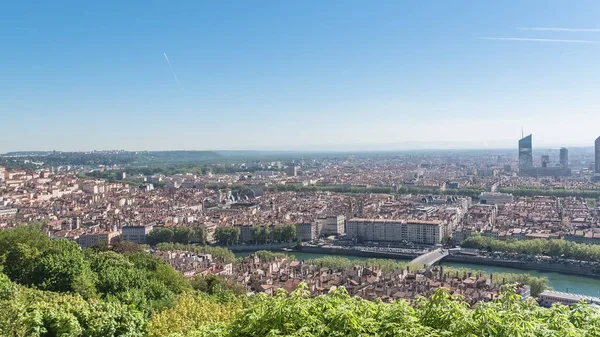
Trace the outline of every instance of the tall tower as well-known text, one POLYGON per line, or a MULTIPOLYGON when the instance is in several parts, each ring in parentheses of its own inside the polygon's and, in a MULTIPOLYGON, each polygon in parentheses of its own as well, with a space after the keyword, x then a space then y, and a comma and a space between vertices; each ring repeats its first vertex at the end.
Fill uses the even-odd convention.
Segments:
POLYGON ((595 142, 595 171, 596 173, 600 173, 600 137, 598 137, 595 142))
POLYGON ((550 161, 549 156, 547 155, 542 155, 541 158, 542 168, 547 168, 550 161))
POLYGON ((560 153, 559 157, 560 165, 565 168, 569 166, 568 149, 563 147, 563 148, 560 149, 560 153))
POLYGON ((525 169, 533 167, 532 144, 532 136, 531 134, 519 140, 518 144, 519 152, 519 169, 525 169))

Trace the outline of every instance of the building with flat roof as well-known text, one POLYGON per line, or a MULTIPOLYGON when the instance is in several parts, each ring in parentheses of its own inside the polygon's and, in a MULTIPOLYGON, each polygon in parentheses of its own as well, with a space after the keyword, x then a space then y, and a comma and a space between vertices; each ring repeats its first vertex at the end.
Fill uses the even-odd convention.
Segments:
POLYGON ((123 240, 130 241, 139 244, 146 244, 146 237, 149 232, 153 230, 153 225, 146 225, 144 226, 122 226, 122 236, 123 240))
POLYGON ((305 222, 296 224, 296 235, 298 240, 305 241, 312 241, 317 239, 319 235, 318 226, 317 222, 305 222))
POLYGON ((482 192, 479 196, 480 202, 483 204, 498 204, 511 203, 514 201, 514 197, 512 194, 506 193, 486 192, 482 192))
POLYGON ((566 168, 567 167, 569 166, 569 154, 568 149, 563 147, 563 148, 560 149, 559 160, 561 166, 566 168))
POLYGON ((595 173, 600 173, 600 137, 598 137, 595 142, 595 173))
POLYGON ((532 134, 531 134, 519 140, 518 144, 519 154, 519 169, 525 169, 533 167, 532 139, 532 134))
POLYGON ((16 215, 19 209, 8 206, 0 206, 0 217, 12 217, 16 215))
POLYGON ((340 235, 345 233, 345 218, 342 214, 337 216, 333 216, 324 218, 319 218, 316 220, 318 223, 318 228, 321 228, 320 235, 326 236, 331 235, 340 235))
POLYGON ((101 232, 85 234, 79 237, 79 244, 82 249, 97 246, 102 246, 109 245, 115 242, 115 241, 119 236, 119 232, 111 232, 107 231, 105 232, 101 232))
POLYGON ((595 305, 600 305, 600 298, 582 295, 563 292, 554 291, 546 290, 541 293, 538 298, 539 305, 546 307, 550 307, 554 303, 560 303, 564 305, 570 305, 578 303, 582 300, 590 304, 595 305))
POLYGON ((380 219, 358 219, 356 218, 346 221, 346 233, 348 238, 360 241, 391 242, 397 243, 404 242, 410 242, 420 244, 434 245, 441 243, 445 233, 445 223, 441 221, 394 220, 380 219))
POLYGON ((542 154, 541 159, 542 168, 547 168, 550 162, 550 157, 547 155, 543 155, 542 154))

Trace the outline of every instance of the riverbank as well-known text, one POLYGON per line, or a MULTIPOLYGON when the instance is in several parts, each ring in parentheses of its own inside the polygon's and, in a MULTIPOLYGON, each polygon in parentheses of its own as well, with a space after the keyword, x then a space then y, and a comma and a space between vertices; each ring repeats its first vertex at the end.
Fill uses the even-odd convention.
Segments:
MULTIPOLYGON (((553 272, 600 279, 600 275, 596 274, 589 266, 574 264, 565 264, 549 262, 545 262, 492 259, 478 256, 460 255, 449 255, 442 261, 451 262, 498 266, 523 270, 533 270, 549 272, 553 272)), ((309 246, 303 246, 302 251, 308 253, 312 253, 332 255, 354 256, 372 258, 406 259, 411 260, 420 255, 418 253, 400 252, 388 252, 372 251, 342 248, 309 246)))
POLYGON ((372 258, 400 259, 406 259, 411 260, 419 256, 419 253, 399 252, 390 252, 372 251, 362 250, 347 248, 325 247, 311 246, 302 246, 301 252, 312 253, 334 255, 354 256, 372 258))
MULTIPOLYGON (((537 277, 544 277, 548 279, 548 286, 558 291, 568 292, 592 296, 600 296, 600 279, 555 272, 534 270, 528 269, 512 268, 504 266, 486 264, 464 263, 446 261, 442 261, 441 265, 458 269, 462 268, 476 270, 480 270, 488 274, 509 273, 517 273, 526 274, 537 277)), ((346 254, 309 253, 305 251, 293 251, 288 254, 293 255, 299 260, 307 260, 330 256, 344 257, 352 260, 367 260, 369 256, 357 256, 346 254)), ((248 255, 250 251, 239 251, 234 254, 238 257, 243 257, 248 255)), ((379 258, 390 258, 408 262, 413 258, 395 258, 387 256, 379 258)))

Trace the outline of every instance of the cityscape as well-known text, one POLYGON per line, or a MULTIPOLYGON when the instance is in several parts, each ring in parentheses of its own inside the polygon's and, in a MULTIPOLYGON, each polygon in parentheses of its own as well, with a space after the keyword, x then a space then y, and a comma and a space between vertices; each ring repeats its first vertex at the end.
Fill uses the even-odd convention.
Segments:
POLYGON ((0 133, 0 337, 530 337, 600 337, 600 70, 598 63, 600 0, 554 1, 525 0, 481 1, 326 0, 322 1, 105 1, 95 2, 5 2, 0 13, 0 133))
MULTIPOLYGON (((531 270, 577 275, 581 278, 600 276, 600 137, 595 141, 593 150, 564 148, 544 151, 534 162, 533 135, 518 140, 518 150, 360 153, 285 154, 286 159, 276 160, 279 154, 269 154, 274 160, 228 157, 226 164, 219 155, 189 153, 190 158, 201 158, 194 166, 187 163, 172 174, 161 162, 139 166, 133 162, 109 165, 125 155, 123 151, 77 153, 9 153, 0 157, 5 166, 0 167, 0 228, 6 230, 32 223, 40 223, 42 232, 51 240, 64 239, 77 243, 83 249, 117 245, 128 242, 157 248, 174 242, 172 249, 157 249, 152 254, 167 262, 188 278, 217 275, 233 282, 248 293, 264 292, 273 295, 276 289, 295 290, 301 282, 307 283, 312 294, 324 294, 332 287, 344 286, 351 294, 368 299, 410 299, 430 295, 441 286, 462 294, 470 304, 493 299, 500 294, 502 282, 491 273, 487 276, 470 276, 487 265, 508 267, 517 275, 531 270), (502 242, 561 242, 594 247, 587 253, 557 254, 539 247, 539 253, 519 252, 491 248, 477 243, 479 237, 502 242), (335 268, 332 274, 316 267, 327 263, 327 256, 395 259, 398 263, 393 270, 381 270, 376 266, 350 265, 335 268), (219 247, 237 252, 238 256, 250 255, 240 263, 199 252, 198 247, 219 247), (474 271, 453 271, 452 262, 468 264, 474 271), (265 261, 263 250, 274 252, 265 261)), ((533 294, 541 304, 587 302, 600 304, 597 291, 575 284, 564 289, 542 290, 552 285, 537 286, 533 294)), ((530 284, 518 283, 525 298, 532 296, 530 284)))

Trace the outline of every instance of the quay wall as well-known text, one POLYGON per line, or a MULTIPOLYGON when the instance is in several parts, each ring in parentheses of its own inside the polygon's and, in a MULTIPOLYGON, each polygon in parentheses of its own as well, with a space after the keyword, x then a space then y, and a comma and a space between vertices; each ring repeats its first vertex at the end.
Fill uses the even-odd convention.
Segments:
MULTIPOLYGON (((505 267, 526 270, 534 270, 550 272, 554 272, 591 277, 600 278, 600 274, 594 272, 591 267, 577 264, 567 264, 547 262, 522 261, 514 260, 498 260, 475 256, 457 255, 449 255, 442 260, 442 262, 452 262, 505 267)), ((366 251, 350 249, 321 247, 303 246, 301 251, 309 253, 330 254, 339 255, 377 258, 400 259, 412 260, 420 254, 366 251)))

